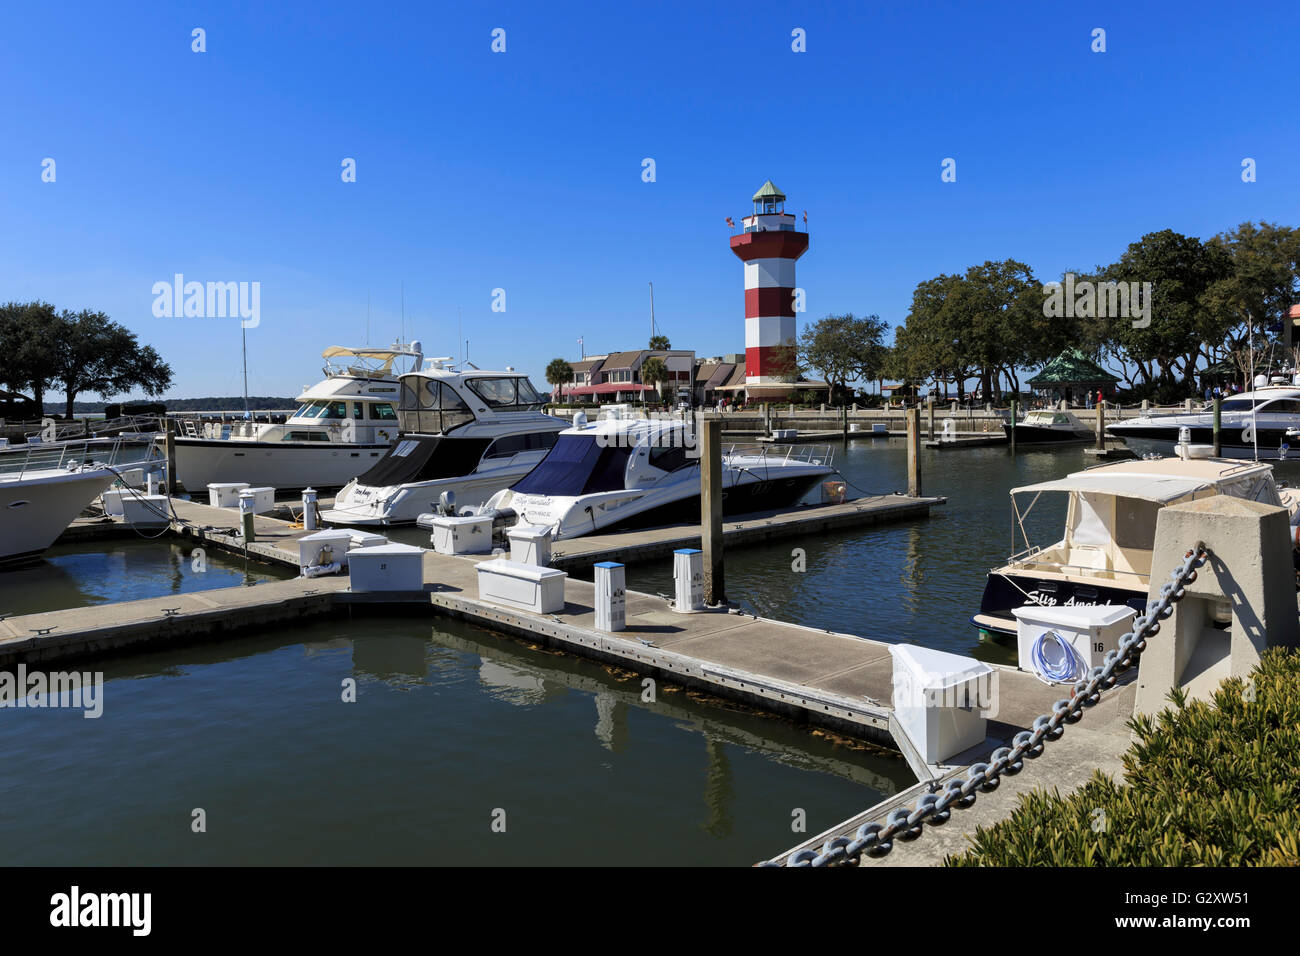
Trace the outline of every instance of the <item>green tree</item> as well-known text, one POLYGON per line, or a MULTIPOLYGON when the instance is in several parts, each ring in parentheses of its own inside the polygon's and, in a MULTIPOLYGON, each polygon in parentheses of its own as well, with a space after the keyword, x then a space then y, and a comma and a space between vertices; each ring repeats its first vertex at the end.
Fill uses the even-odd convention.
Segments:
POLYGON ((1244 350, 1252 336, 1263 336, 1271 325, 1287 322, 1288 307, 1300 300, 1300 230, 1265 222, 1245 222, 1233 230, 1221 233, 1210 239, 1210 245, 1224 252, 1231 262, 1231 272, 1214 283, 1205 292, 1206 312, 1220 320, 1220 329, 1206 329, 1207 361, 1214 362, 1225 357, 1223 353, 1244 350), (1222 344, 1222 348, 1215 352, 1208 343, 1222 344))
POLYGON ((66 400, 66 416, 73 417, 76 395, 87 392, 94 393, 105 399, 137 388, 150 398, 159 395, 171 385, 172 370, 151 346, 140 344, 134 333, 112 321, 102 312, 84 310, 75 313, 65 310, 57 318, 58 347, 44 358, 50 379, 60 385, 66 400))
POLYGON ((1206 341, 1221 341, 1229 323, 1222 280, 1232 278, 1232 258, 1223 246, 1211 244, 1167 229, 1149 234, 1129 245, 1119 261, 1100 270, 1100 279, 1123 282, 1151 283, 1150 323, 1144 326, 1124 317, 1101 318, 1120 357, 1137 365, 1147 385, 1176 386, 1179 372, 1185 382, 1191 380, 1206 341))
POLYGON ((650 358, 642 365, 640 373, 642 382, 647 385, 656 386, 662 395, 662 384, 669 379, 669 372, 664 362, 658 358, 650 358))
POLYGON ((648 348, 653 351, 667 351, 671 349, 670 339, 667 336, 661 334, 650 337, 648 348))
POLYGON ((62 325, 54 307, 42 300, 28 303, 11 302, 0 307, 0 355, 4 356, 3 370, 0 377, 8 389, 17 392, 30 391, 36 408, 43 408, 44 396, 53 378, 51 359, 63 346, 62 325))
POLYGON ((887 358, 883 337, 889 326, 876 315, 859 318, 850 313, 839 316, 828 316, 805 327, 799 341, 797 359, 819 373, 832 387, 832 393, 838 392, 842 402, 849 392, 848 382, 856 380, 870 381, 878 376, 887 358))
POLYGON ((554 358, 548 365, 545 371, 545 379, 555 390, 573 381, 575 376, 572 366, 562 358, 554 358))

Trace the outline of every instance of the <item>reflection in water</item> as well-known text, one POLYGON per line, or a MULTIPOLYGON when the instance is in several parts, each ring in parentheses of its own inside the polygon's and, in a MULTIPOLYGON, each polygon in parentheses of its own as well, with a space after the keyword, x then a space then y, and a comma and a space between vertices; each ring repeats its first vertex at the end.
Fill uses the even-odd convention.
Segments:
POLYGON ((547 695, 545 679, 534 669, 520 666, 511 662, 495 661, 484 658, 479 666, 479 677, 488 693, 499 701, 517 706, 534 706, 544 702, 547 695))
POLYGON ((417 635, 394 633, 358 635, 353 641, 352 648, 353 669, 357 676, 369 676, 401 685, 405 685, 412 682, 392 679, 410 675, 423 681, 428 670, 426 662, 427 640, 417 635))
POLYGON ((292 572, 277 565, 262 564, 209 548, 204 571, 195 570, 190 559, 192 547, 172 539, 127 538, 66 544, 53 546, 39 563, 23 568, 0 572, 0 612, 21 615, 173 595, 292 578, 292 572))
POLYGON ((706 731, 705 744, 708 761, 705 792, 705 798, 709 813, 704 829, 711 836, 718 838, 729 836, 732 830, 731 806, 735 796, 731 770, 724 744, 706 731))

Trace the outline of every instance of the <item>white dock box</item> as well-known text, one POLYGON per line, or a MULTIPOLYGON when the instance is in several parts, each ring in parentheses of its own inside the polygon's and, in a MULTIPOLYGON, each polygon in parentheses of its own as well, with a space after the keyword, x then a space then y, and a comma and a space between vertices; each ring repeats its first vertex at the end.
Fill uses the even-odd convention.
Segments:
POLYGON ((106 515, 121 517, 124 516, 123 502, 124 498, 133 496, 133 492, 120 488, 110 488, 102 493, 101 497, 104 511, 106 515))
POLYGON ((424 583, 423 565, 424 549, 406 544, 389 544, 380 546, 355 549, 348 556, 352 592, 421 591, 424 583))
POLYGON ((246 487, 237 494, 240 499, 251 497, 253 502, 252 514, 265 514, 274 510, 275 506, 274 498, 276 489, 272 487, 246 487))
MULTIPOLYGON (((1089 605, 1055 606, 1025 605, 1012 611, 1017 620, 1017 645, 1020 670, 1036 672, 1032 662, 1032 649, 1042 634, 1052 630, 1060 640, 1073 646, 1089 668, 1100 665, 1107 651, 1118 650, 1119 639, 1130 629, 1137 611, 1125 605, 1089 605)), ((1061 655, 1054 648, 1053 661, 1061 655)))
POLYGON ((381 546, 388 544, 388 538, 384 535, 372 532, 356 529, 350 529, 349 534, 352 548, 361 548, 381 546))
POLYGON ((992 706, 993 670, 989 665, 972 658, 907 644, 891 646, 893 665, 893 704, 897 721, 927 764, 937 764, 983 741, 986 735, 986 713, 992 706))
POLYGON ((320 564, 338 563, 344 566, 348 563, 347 553, 351 542, 351 532, 335 529, 315 532, 304 536, 297 540, 299 552, 299 564, 300 570, 320 564), (329 554, 322 556, 322 552, 329 549, 329 554))
POLYGON ((239 504, 239 496, 240 492, 250 487, 246 481, 241 483, 211 483, 207 485, 210 506, 224 508, 237 508, 239 504))
POLYGON ((448 555, 490 553, 492 549, 493 518, 489 515, 483 516, 433 516, 431 540, 435 552, 448 555))
POLYGON ((501 559, 477 563, 479 599, 544 614, 560 612, 564 606, 564 587, 567 574, 563 571, 501 559))
POLYGON ((511 551, 510 560, 517 563, 544 566, 549 565, 551 557, 551 539, 549 526, 532 525, 519 523, 507 530, 511 551))
POLYGON ((168 497, 163 495, 152 495, 128 494, 120 498, 125 522, 137 528, 160 528, 170 524, 170 507, 168 497))

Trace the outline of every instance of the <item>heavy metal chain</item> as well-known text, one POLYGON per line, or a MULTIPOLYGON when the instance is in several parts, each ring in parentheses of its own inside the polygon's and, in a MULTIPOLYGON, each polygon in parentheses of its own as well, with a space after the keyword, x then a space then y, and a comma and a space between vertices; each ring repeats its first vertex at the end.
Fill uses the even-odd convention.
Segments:
POLYGON ((1004 772, 1012 776, 1022 770, 1024 757, 1035 758, 1043 752, 1045 742, 1058 740, 1064 733, 1066 724, 1079 721, 1085 709, 1094 706, 1100 699, 1101 691, 1113 687, 1119 674, 1136 664, 1149 639, 1160 631, 1160 621, 1172 615, 1173 605, 1184 597, 1186 586, 1196 580, 1198 568, 1204 565, 1210 552, 1199 541, 1161 587, 1158 600, 1148 601, 1145 613, 1134 618, 1133 629, 1120 638, 1118 650, 1107 651, 1102 664, 1092 667, 1087 676, 1075 682, 1071 698, 1055 701, 1050 712, 1034 719, 1031 730, 1016 733, 1011 746, 995 749, 987 760, 968 767, 965 781, 950 779, 942 793, 923 794, 910 811, 905 807, 890 812, 884 823, 872 822, 860 826, 853 837, 838 836, 827 839, 819 851, 807 847, 791 853, 784 863, 768 862, 763 866, 818 867, 849 864, 858 861, 863 854, 876 858, 888 854, 896 837, 914 838, 922 834, 924 823, 940 824, 949 820, 952 805, 965 809, 975 802, 978 791, 990 792, 996 789, 1004 772))

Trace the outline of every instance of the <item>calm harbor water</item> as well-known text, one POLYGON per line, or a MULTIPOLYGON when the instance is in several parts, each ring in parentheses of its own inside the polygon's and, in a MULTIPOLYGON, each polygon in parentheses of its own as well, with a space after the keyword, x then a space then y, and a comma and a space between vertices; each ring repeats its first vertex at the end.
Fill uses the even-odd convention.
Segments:
MULTIPOLYGON (((440 618, 357 615, 225 641, 102 661, 105 712, 93 721, 72 710, 0 709, 0 746, 9 759, 0 781, 0 825, 6 862, 15 864, 232 863, 481 864, 748 864, 797 842, 791 814, 803 811, 810 835, 912 783, 900 758, 809 731, 788 722, 660 688, 656 702, 642 702, 640 679, 440 618), (206 811, 207 834, 190 832, 193 809, 206 811), (341 700, 346 678, 357 680, 356 703, 341 700), (497 810, 504 811, 506 833, 491 830, 497 810)), ((951 497, 929 520, 870 528, 728 553, 728 595, 759 613, 794 622, 1005 660, 1007 649, 979 643, 968 619, 978 605, 986 571, 1006 557, 1012 543, 1008 488, 1065 474, 1089 464, 1080 449, 1009 455, 994 448, 923 455, 925 492, 951 497), (806 571, 792 571, 795 547, 806 551, 806 571)), ((123 599, 211 585, 214 565, 229 586, 267 569, 211 557, 207 576, 192 573, 187 550, 163 542, 115 543, 84 549, 59 548, 33 572, 0 578, 0 610, 123 599)), ((907 477, 901 440, 859 441, 836 454, 846 478, 867 492, 901 489, 907 477)), ((672 589, 670 565, 629 568, 629 586, 653 593, 672 589)), ((1060 530, 1060 503, 1046 503, 1034 526, 1046 537, 1060 530)))

